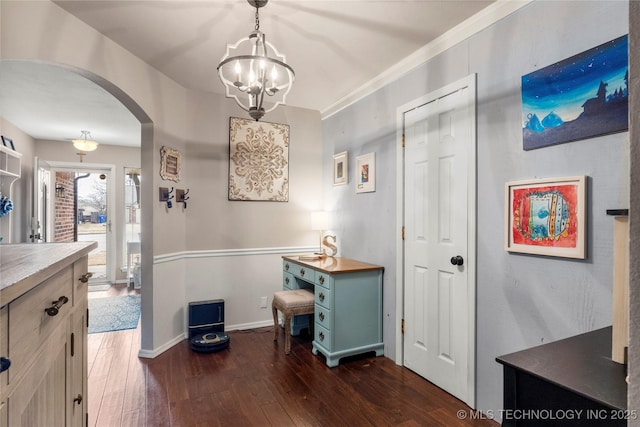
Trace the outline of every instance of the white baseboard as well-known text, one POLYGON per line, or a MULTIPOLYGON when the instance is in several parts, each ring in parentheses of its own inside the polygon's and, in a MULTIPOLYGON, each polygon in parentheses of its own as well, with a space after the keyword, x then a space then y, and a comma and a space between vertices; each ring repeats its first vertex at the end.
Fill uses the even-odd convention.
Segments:
MULTIPOLYGON (((188 338, 187 332, 182 335, 178 336, 161 346, 153 350, 146 350, 140 349, 138 353, 138 357, 143 358, 149 358, 153 359, 177 344, 188 338)), ((273 320, 265 321, 246 323, 245 324, 231 325, 225 328, 226 331, 243 330, 273 326, 273 320)))

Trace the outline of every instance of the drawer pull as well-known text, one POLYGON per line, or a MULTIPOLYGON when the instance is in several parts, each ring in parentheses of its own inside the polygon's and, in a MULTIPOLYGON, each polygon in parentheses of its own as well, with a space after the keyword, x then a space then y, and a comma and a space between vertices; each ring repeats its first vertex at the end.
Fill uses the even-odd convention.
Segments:
POLYGON ((73 399, 74 403, 81 404, 83 399, 82 395, 80 394, 78 394, 76 398, 73 399))
POLYGON ((321 332, 320 331, 319 336, 320 341, 323 341, 325 337, 323 332, 321 332))
POLYGON ((89 279, 93 276, 93 274, 92 272, 88 272, 84 274, 78 279, 83 283, 87 283, 89 279))
POLYGON ((10 368, 11 363, 10 359, 4 357, 0 357, 0 373, 5 371, 10 368))
POLYGON ((324 302, 325 296, 323 292, 322 291, 319 295, 319 300, 322 302, 324 302))
POLYGON ((300 275, 303 276, 305 275, 305 270, 303 269, 300 270, 300 275))
POLYGON ((324 280, 324 276, 320 276, 319 280, 320 284, 324 284, 325 278, 324 280))
POLYGON ((318 318, 322 321, 324 321, 325 316, 323 312, 320 312, 318 317, 320 317, 318 318))
POLYGON ((287 278, 286 276, 285 281, 285 283, 288 285, 290 281, 288 276, 287 278))
POLYGON ((288 271, 290 267, 288 263, 286 263, 285 266, 285 270, 288 271))
POLYGON ((53 316, 57 315, 62 305, 66 304, 69 300, 66 296, 61 296, 57 301, 53 301, 51 307, 45 309, 45 311, 49 316, 53 316))

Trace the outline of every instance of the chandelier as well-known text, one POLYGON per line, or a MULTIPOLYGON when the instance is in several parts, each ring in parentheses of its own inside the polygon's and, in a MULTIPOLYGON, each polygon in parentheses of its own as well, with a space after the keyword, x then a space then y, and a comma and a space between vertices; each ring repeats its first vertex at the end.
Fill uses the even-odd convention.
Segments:
POLYGON ((90 139, 91 137, 90 132, 82 129, 81 134, 81 139, 73 139, 72 142, 75 148, 81 151, 88 152, 93 151, 97 148, 98 144, 97 142, 90 139))
POLYGON ((249 112, 250 116, 257 121, 266 113, 272 111, 279 105, 285 103, 286 96, 290 90, 295 76, 293 69, 286 62, 285 56, 279 53, 275 47, 265 39, 265 34, 260 31, 259 9, 267 4, 268 0, 247 0, 249 4, 256 8, 255 17, 255 29, 246 37, 233 44, 227 44, 226 52, 217 68, 220 79, 225 86, 227 98, 234 98, 240 107, 249 112), (265 94, 270 107, 265 109, 265 94))

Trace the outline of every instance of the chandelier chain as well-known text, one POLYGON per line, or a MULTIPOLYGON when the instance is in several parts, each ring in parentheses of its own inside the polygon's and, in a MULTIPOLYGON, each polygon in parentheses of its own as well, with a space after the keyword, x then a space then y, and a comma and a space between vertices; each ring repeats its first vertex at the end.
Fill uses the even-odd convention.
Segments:
POLYGON ((259 19, 259 9, 260 8, 256 7, 255 18, 255 31, 259 31, 260 24, 259 19))

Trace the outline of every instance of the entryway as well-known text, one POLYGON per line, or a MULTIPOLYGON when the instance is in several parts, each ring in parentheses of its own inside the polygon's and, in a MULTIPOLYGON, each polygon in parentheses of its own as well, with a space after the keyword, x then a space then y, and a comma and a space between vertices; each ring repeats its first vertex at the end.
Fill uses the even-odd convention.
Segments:
POLYGON ((31 242, 56 242, 97 241, 99 246, 89 254, 89 270, 93 275, 89 283, 90 287, 98 284, 105 286, 114 282, 115 275, 114 242, 115 210, 109 201, 114 199, 114 166, 108 165, 48 161, 36 158, 33 197, 33 218, 30 238, 31 242))
POLYGON ((400 355, 404 365, 473 407, 475 403, 475 225, 476 193, 475 74, 416 100, 398 109, 399 126, 403 129, 404 145, 401 162, 402 200, 402 222, 404 239, 398 252, 403 254, 401 272, 402 294, 399 299, 403 304, 403 342, 400 355))

